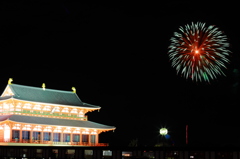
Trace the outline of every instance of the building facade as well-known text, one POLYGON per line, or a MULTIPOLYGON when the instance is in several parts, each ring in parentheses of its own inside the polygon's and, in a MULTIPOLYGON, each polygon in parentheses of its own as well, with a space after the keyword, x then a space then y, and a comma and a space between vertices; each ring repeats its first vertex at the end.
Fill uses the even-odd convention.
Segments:
POLYGON ((0 145, 25 145, 48 146, 61 145, 68 146, 107 146, 107 143, 99 143, 99 134, 106 131, 114 131, 116 127, 97 123, 88 120, 85 114, 92 111, 100 110, 101 107, 82 102, 76 93, 76 90, 73 86, 73 91, 65 91, 45 88, 45 84, 40 87, 34 87, 21 85, 12 83, 11 79, 10 79, 0 98, 0 145))

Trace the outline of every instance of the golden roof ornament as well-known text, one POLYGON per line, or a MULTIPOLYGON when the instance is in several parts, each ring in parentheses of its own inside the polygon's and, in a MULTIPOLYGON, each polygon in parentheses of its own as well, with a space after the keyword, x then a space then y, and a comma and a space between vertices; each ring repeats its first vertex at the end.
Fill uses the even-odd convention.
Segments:
POLYGON ((14 80, 11 78, 9 78, 8 83, 9 84, 13 84, 11 82, 14 80))
POLYGON ((76 93, 76 88, 74 87, 72 87, 73 93, 76 93))
POLYGON ((44 82, 42 85, 43 90, 45 90, 46 85, 45 84, 44 82))

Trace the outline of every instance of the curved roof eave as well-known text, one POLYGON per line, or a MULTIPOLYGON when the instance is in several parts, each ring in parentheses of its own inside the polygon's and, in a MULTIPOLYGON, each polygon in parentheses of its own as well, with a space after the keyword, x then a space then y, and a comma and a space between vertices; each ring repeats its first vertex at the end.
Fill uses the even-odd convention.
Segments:
POLYGON ((5 101, 13 98, 13 96, 3 96, 5 97, 0 97, 0 101, 5 101))
POLYGON ((89 129, 108 130, 113 130, 117 127, 102 124, 90 121, 76 120, 67 119, 51 118, 38 117, 32 116, 14 115, 3 115, 2 117, 1 115, 0 121, 3 121, 10 120, 13 122, 32 124, 45 125, 57 126, 64 127, 73 127, 89 129))
POLYGON ((42 125, 46 125, 60 127, 71 127, 85 129, 94 129, 98 130, 107 131, 115 130, 116 128, 117 127, 107 128, 99 128, 89 127, 85 127, 77 126, 79 127, 75 126, 61 125, 56 125, 44 124, 32 123, 20 122, 8 119, 4 120, 6 121, 6 120, 10 121, 24 124, 29 124, 42 125))
MULTIPOLYGON (((94 109, 97 110, 102 108, 100 106, 88 107, 73 105, 67 105, 59 104, 47 103, 35 101, 30 101, 16 98, 13 96, 12 98, 16 100, 22 101, 25 102, 30 102, 42 104, 48 105, 59 106, 60 106, 75 107, 87 109, 94 109)), ((89 103, 88 105, 90 105, 89 103)))

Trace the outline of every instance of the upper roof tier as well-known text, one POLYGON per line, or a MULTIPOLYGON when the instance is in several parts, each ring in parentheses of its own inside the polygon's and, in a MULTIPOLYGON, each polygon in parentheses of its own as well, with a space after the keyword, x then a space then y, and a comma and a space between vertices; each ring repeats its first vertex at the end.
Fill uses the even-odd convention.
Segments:
POLYGON ((100 109, 100 107, 95 105, 93 105, 86 103, 82 102, 80 98, 79 98, 77 94, 71 91, 66 91, 51 89, 28 86, 16 84, 8 84, 5 90, 2 95, 2 97, 5 96, 4 94, 9 88, 12 93, 13 93, 12 98, 21 100, 33 102, 37 102, 49 104, 55 104, 60 105, 73 106, 89 108, 93 108, 100 109))

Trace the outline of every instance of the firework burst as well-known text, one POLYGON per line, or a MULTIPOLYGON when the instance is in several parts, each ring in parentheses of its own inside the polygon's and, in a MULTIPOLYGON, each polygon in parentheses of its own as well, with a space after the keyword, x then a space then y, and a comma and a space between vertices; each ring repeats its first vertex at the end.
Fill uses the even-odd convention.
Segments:
POLYGON ((182 74, 186 78, 190 78, 194 81, 206 81, 210 82, 210 80, 216 79, 220 75, 225 75, 222 69, 226 69, 226 64, 229 63, 229 59, 228 59, 230 52, 227 48, 229 47, 229 43, 227 42, 227 38, 222 31, 219 31, 219 29, 213 25, 208 26, 204 23, 199 22, 189 25, 185 25, 185 27, 179 27, 180 32, 174 32, 174 36, 170 39, 171 43, 169 49, 168 54, 173 67, 177 70, 177 74, 182 74))

